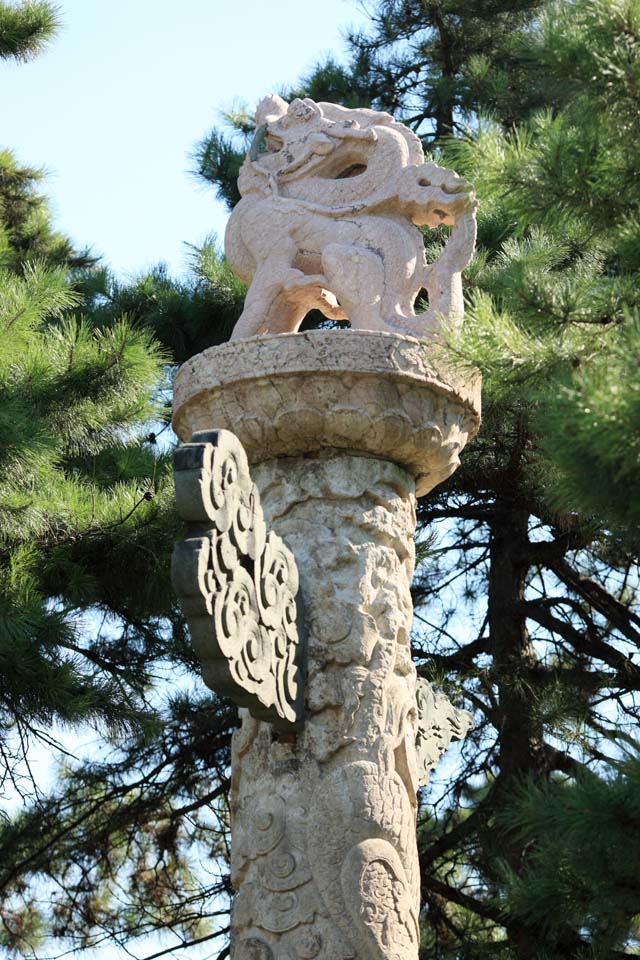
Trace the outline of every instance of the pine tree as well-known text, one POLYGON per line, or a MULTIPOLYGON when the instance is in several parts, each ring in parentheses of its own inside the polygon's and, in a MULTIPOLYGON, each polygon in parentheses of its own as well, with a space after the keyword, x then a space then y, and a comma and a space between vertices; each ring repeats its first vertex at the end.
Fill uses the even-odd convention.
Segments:
POLYGON ((48 264, 80 269, 89 267, 95 263, 89 251, 76 251, 66 236, 53 228, 51 215, 47 199, 38 189, 44 178, 42 170, 20 164, 10 150, 4 148, 0 153, 0 221, 3 229, 0 237, 2 261, 5 268, 20 273, 24 263, 45 260, 48 264))
MULTIPOLYGON (((138 745, 138 756, 156 742, 165 716, 151 681, 169 645, 175 609, 167 575, 171 544, 177 534, 168 456, 159 453, 149 428, 166 419, 166 356, 148 329, 119 313, 102 322, 88 294, 93 262, 53 228, 45 199, 39 192, 40 173, 20 165, 8 151, 0 155, 0 583, 0 744, 3 796, 12 802, 0 825, 3 870, 0 944, 11 956, 35 956, 42 936, 66 934, 64 910, 39 905, 25 881, 55 861, 57 835, 68 833, 69 819, 81 804, 80 791, 95 804, 100 793, 116 809, 113 768, 111 783, 91 779, 92 767, 67 763, 56 798, 44 798, 29 770, 29 752, 38 742, 61 757, 58 731, 94 728, 104 750, 118 741, 138 745), (25 811, 12 814, 21 798, 25 811), (64 790, 73 779, 73 797, 64 790)), ((44 2, 0 7, 0 56, 28 59, 51 34, 56 12, 44 2)), ((67 881, 65 892, 84 913, 82 938, 92 929, 89 910, 99 911, 100 894, 88 891, 79 846, 56 866, 67 881)), ((122 757, 116 767, 127 790, 135 789, 122 757)), ((181 659, 180 628, 171 646, 174 664, 181 659)), ((176 699, 174 713, 185 712, 176 699)))
POLYGON ((185 278, 178 280, 171 277, 162 265, 130 282, 122 283, 106 269, 90 270, 85 274, 82 287, 86 302, 94 317, 103 325, 115 322, 124 312, 134 322, 152 331, 154 338, 165 347, 174 363, 181 363, 196 353, 229 339, 232 329, 242 310, 246 287, 232 272, 219 249, 215 237, 208 237, 199 245, 189 245, 189 271, 185 278))
MULTIPOLYGON (((503 635, 510 618, 513 631, 496 689, 501 731, 495 793, 500 802, 500 779, 505 780, 505 800, 494 806, 493 839, 482 846, 508 865, 501 912, 517 956, 610 955, 636 942, 639 901, 632 879, 638 871, 637 810, 629 789, 622 789, 617 759, 629 736, 636 737, 638 668, 632 652, 640 637, 637 599, 638 511, 632 495, 639 475, 637 380, 638 357, 637 228, 639 203, 637 161, 630 147, 637 136, 638 6, 606 3, 552 4, 540 18, 536 55, 571 94, 560 111, 544 111, 506 133, 489 124, 472 141, 452 147, 452 156, 477 179, 479 192, 491 201, 487 214, 492 233, 499 219, 506 228, 499 246, 478 260, 462 352, 483 368, 490 430, 475 453, 488 444, 510 459, 495 506, 503 511, 503 550, 495 515, 490 519, 489 628, 494 672, 502 657, 493 622, 503 635), (585 820, 600 837, 600 853, 607 844, 625 848, 627 858, 612 874, 610 857, 599 858, 581 844, 586 834, 564 829, 562 807, 585 820), (521 568, 505 608, 492 608, 491 582, 504 597, 504 578, 521 568), (550 734, 573 745, 543 762, 550 734), (515 773, 526 781, 527 791, 509 783, 515 773), (556 781, 559 771, 571 779, 561 791, 556 781), (521 517, 521 543, 513 535, 518 512, 521 517), (607 801, 617 813, 607 816, 607 801)), ((477 491, 484 472, 472 454, 463 467, 477 491)), ((629 761, 622 779, 632 783, 638 772, 638 758, 629 761)), ((485 874, 500 880, 492 864, 485 874)))

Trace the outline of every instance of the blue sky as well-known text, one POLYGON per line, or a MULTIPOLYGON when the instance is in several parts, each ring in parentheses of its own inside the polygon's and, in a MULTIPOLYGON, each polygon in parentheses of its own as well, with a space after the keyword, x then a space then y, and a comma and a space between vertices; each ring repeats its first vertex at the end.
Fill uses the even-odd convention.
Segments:
POLYGON ((58 225, 80 246, 88 244, 118 272, 131 275, 161 260, 177 273, 185 266, 184 242, 198 243, 210 230, 222 236, 226 219, 225 208, 189 174, 189 154, 195 144, 220 118, 218 112, 242 100, 254 105, 264 94, 296 79, 326 54, 344 55, 343 37, 347 26, 365 23, 364 12, 351 0, 327 0, 306 7, 283 0, 181 0, 59 0, 64 27, 45 53, 27 65, 0 64, 0 146, 13 148, 22 162, 45 167, 51 176, 47 186, 58 225))

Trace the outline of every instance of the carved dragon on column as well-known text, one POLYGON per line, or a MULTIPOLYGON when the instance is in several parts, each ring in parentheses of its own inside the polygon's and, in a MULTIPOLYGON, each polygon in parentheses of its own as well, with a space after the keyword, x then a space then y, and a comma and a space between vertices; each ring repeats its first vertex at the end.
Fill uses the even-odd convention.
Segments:
MULTIPOLYGON (((241 705, 242 726, 232 737, 232 881, 237 892, 232 915, 232 960, 417 960, 419 944, 419 876, 415 838, 416 793, 452 739, 464 738, 471 719, 423 681, 417 681, 409 646, 416 476, 423 492, 451 472, 470 431, 461 395, 429 371, 417 355, 403 368, 414 338, 438 339, 443 324, 459 324, 463 313, 461 273, 473 254, 476 202, 469 186, 454 173, 424 160, 420 139, 386 113, 269 96, 258 106, 255 137, 238 179, 242 199, 230 217, 224 249, 232 269, 251 286, 231 340, 254 338, 250 356, 266 363, 260 335, 295 333, 310 309, 350 323, 354 340, 376 330, 362 347, 385 354, 383 369, 359 376, 364 411, 345 404, 347 372, 333 350, 318 341, 310 388, 336 400, 335 410, 316 412, 317 398, 301 400, 295 364, 278 366, 247 394, 236 394, 233 375, 219 387, 201 386, 196 363, 191 366, 195 416, 206 419, 211 408, 197 398, 208 393, 227 426, 237 423, 256 446, 253 480, 239 439, 226 430, 199 432, 175 454, 178 503, 189 533, 176 549, 173 578, 209 685, 241 705), (435 263, 426 262, 420 225, 453 227, 448 243, 435 263), (362 423, 383 404, 385 423, 395 418, 404 430, 402 441, 362 423), (266 436, 282 444, 282 420, 303 431, 283 461, 266 436), (422 290, 428 294, 429 310, 418 315, 414 306, 422 290), (259 423, 260 396, 276 406, 259 423)), ((232 345, 227 344, 215 356, 223 366, 232 345)))
POLYGON ((233 907, 234 929, 245 933, 236 944, 233 960, 301 960, 312 959, 405 960, 418 955, 418 866, 415 847, 416 793, 452 739, 464 737, 471 718, 421 680, 417 701, 409 640, 412 613, 409 583, 413 572, 414 482, 408 473, 390 462, 346 455, 323 462, 310 474, 304 461, 291 461, 283 485, 281 462, 257 467, 270 518, 285 535, 292 550, 269 527, 241 445, 228 430, 197 434, 176 453, 177 501, 190 535, 178 544, 174 555, 174 578, 208 684, 245 706, 241 729, 233 736, 232 781, 232 881, 239 892, 233 907), (298 574, 294 554, 301 562, 308 629, 304 651, 296 629, 298 574), (308 658, 309 680, 304 716, 300 697, 308 658), (296 731, 295 742, 278 742, 278 731, 296 731))

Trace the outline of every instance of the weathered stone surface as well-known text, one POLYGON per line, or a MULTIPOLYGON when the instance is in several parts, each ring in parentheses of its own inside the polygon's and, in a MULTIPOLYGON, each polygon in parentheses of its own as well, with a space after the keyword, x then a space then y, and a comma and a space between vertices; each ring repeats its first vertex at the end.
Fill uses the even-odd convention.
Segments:
POLYGON ((442 318, 451 323, 463 319, 461 273, 473 254, 475 238, 475 202, 471 187, 450 170, 425 162, 421 143, 417 135, 385 113, 296 99, 290 104, 273 94, 262 101, 256 115, 257 133, 237 181, 242 198, 230 217, 225 238, 225 254, 234 271, 250 285, 242 315, 234 331, 233 338, 296 331, 307 312, 317 307, 330 319, 348 319, 355 329, 392 331, 424 337, 437 336, 442 318), (419 225, 434 227, 444 224, 454 226, 447 247, 435 263, 427 265, 419 225), (429 309, 416 317, 415 300, 422 289, 428 291, 429 309))
POLYGON ((195 433, 190 443, 180 446, 175 455, 176 506, 188 529, 188 537, 176 544, 172 560, 172 580, 189 626, 193 645, 201 660, 205 682, 216 691, 249 708, 252 715, 289 731, 302 725, 304 709, 304 647, 299 635, 298 572, 295 559, 280 537, 266 528, 258 491, 251 479, 245 451, 235 435, 225 430, 195 433))
POLYGON ((409 586, 414 562, 415 493, 424 493, 456 469, 459 452, 479 424, 479 384, 462 381, 443 365, 435 346, 392 333, 351 330, 326 330, 232 341, 185 362, 174 383, 174 426, 181 440, 215 425, 235 432, 245 447, 268 527, 284 539, 296 560, 305 609, 308 669, 304 727, 292 738, 242 710, 242 728, 234 735, 232 767, 232 881, 237 892, 232 913, 233 960, 418 960, 419 882, 415 830, 416 792, 447 742, 465 726, 455 709, 422 693, 422 719, 419 723, 415 671, 408 648, 412 614, 409 586))
POLYGON ((296 458, 259 464, 253 471, 268 522, 286 540, 297 559, 308 627, 308 683, 305 727, 292 742, 279 740, 270 726, 244 714, 241 729, 234 735, 232 765, 232 881, 238 893, 233 907, 234 957, 254 955, 289 960, 316 957, 320 960, 416 960, 418 953, 419 879, 415 835, 417 772, 415 749, 417 727, 416 678, 408 641, 413 611, 409 589, 414 563, 414 478, 391 462, 339 453, 330 459, 296 458))
POLYGON ((388 333, 347 330, 318 330, 302 334, 260 337, 235 341, 207 350, 182 365, 174 384, 174 430, 186 442, 193 431, 221 427, 236 433, 246 450, 251 464, 277 457, 312 454, 329 455, 338 450, 355 451, 392 460, 415 475, 418 495, 423 495, 457 469, 460 451, 478 429, 480 408, 479 381, 467 381, 444 367, 434 347, 412 338, 388 333))

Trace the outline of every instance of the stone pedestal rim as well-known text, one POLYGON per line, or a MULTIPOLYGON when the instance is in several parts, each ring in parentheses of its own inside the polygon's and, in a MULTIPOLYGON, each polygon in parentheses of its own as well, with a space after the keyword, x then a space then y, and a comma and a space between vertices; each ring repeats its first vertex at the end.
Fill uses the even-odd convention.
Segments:
POLYGON ((459 464, 458 454, 480 425, 479 376, 461 374, 447 366, 442 345, 383 331, 319 330, 298 334, 273 335, 236 340, 211 348, 185 362, 175 379, 173 430, 186 443, 195 431, 227 428, 238 435, 252 464, 284 456, 317 456, 334 449, 386 459, 405 467, 415 476, 420 497, 449 476, 459 464))
POLYGON ((480 425, 481 402, 480 395, 481 382, 479 373, 462 373, 447 365, 438 354, 442 352, 440 345, 411 336, 389 332, 346 329, 330 330, 323 329, 294 333, 262 335, 212 346, 190 358, 181 365, 174 380, 173 429, 184 443, 189 440, 188 407, 203 395, 232 382, 258 381, 267 377, 287 378, 305 373, 351 373, 355 376, 384 375, 396 381, 417 382, 465 406, 476 425, 469 437, 475 435, 480 425), (376 363, 366 363, 354 348, 360 344, 376 347, 376 363), (256 354, 252 362, 244 362, 250 354, 256 354), (344 349, 335 351, 338 344, 344 349))

